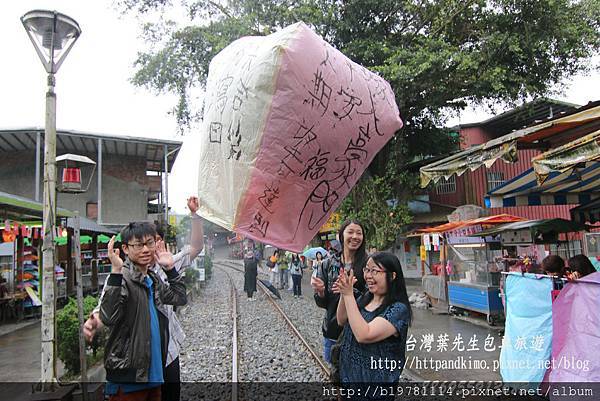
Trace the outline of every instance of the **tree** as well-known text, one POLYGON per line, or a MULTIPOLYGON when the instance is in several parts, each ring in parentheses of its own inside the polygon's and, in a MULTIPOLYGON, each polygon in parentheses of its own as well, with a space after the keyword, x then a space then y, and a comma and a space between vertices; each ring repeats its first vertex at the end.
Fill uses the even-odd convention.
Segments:
MULTIPOLYGON (((202 89, 207 77, 209 62, 219 51, 234 40, 245 35, 265 35, 298 21, 304 21, 326 40, 356 62, 382 75, 392 85, 405 125, 377 156, 369 168, 369 174, 374 178, 388 177, 396 194, 394 198, 405 198, 414 188, 410 177, 386 176, 392 159, 401 166, 410 160, 447 153, 457 147, 456 139, 443 127, 449 113, 455 113, 472 104, 514 103, 551 93, 551 89, 573 74, 592 69, 588 62, 600 46, 600 3, 596 0, 350 0, 231 0, 227 1, 197 0, 186 2, 191 25, 182 27, 170 22, 144 25, 144 33, 151 47, 138 55, 133 83, 161 92, 172 92, 180 95, 175 110, 176 118, 183 129, 203 115, 200 107, 190 107, 189 93, 195 88, 202 89)), ((170 0, 119 0, 121 10, 147 16, 154 12, 160 14, 173 6, 170 0)), ((360 198, 356 192, 371 186, 364 178, 351 195, 356 199, 360 198)), ((363 205, 352 201, 356 214, 363 205)), ((388 209, 380 211, 389 216, 388 209)))
POLYGON ((355 187, 344 200, 338 210, 343 219, 357 219, 365 225, 365 238, 368 244, 382 250, 388 248, 395 240, 403 225, 410 223, 410 217, 406 202, 398 198, 398 193, 394 188, 401 185, 411 178, 408 174, 401 172, 397 165, 397 158, 391 158, 391 164, 383 176, 372 176, 368 173, 363 175, 355 187))

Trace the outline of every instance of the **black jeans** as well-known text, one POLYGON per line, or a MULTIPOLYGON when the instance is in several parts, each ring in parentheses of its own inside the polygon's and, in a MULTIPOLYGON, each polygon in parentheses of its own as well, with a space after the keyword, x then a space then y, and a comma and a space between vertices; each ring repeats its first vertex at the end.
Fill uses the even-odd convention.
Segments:
POLYGON ((292 274, 293 288, 293 294, 299 296, 303 295, 302 294, 301 291, 301 283, 302 277, 303 276, 299 275, 292 274))
POLYGON ((179 357, 166 367, 165 367, 163 371, 164 379, 164 383, 161 387, 161 397, 162 401, 179 401, 180 397, 180 368, 179 357))

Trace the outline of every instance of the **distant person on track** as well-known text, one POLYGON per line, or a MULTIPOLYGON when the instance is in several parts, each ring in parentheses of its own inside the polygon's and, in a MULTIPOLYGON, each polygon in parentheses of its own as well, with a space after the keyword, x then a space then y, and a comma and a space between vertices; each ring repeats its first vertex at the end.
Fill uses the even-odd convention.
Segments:
POLYGON ((301 297, 302 295, 301 282, 302 284, 302 277, 304 265, 298 254, 292 254, 292 257, 290 265, 290 271, 293 283, 293 294, 295 298, 301 297))
POLYGON ((279 255, 279 250, 277 249, 269 259, 269 261, 272 266, 269 266, 269 275, 271 284, 275 287, 277 287, 276 283, 279 275, 278 265, 279 255))
MULTIPOLYGON (((185 334, 172 306, 166 305, 158 310, 169 319, 169 333, 168 352, 164 370, 165 383, 161 388, 162 401, 178 401, 180 397, 180 367, 179 354, 185 338, 185 334)), ((173 256, 175 268, 181 275, 202 250, 204 245, 202 218, 196 214, 199 207, 198 197, 192 196, 186 201, 191 217, 191 236, 190 245, 185 246, 182 250, 173 256)), ((98 306, 92 313, 84 325, 84 333, 87 342, 91 342, 97 331, 101 329, 103 325, 99 318, 100 301, 98 306)), ((155 263, 152 269, 164 283, 168 285, 167 277, 160 266, 155 263)), ((157 229, 156 241, 163 241, 164 235, 161 229, 157 229)), ((105 292, 103 288, 101 300, 105 292)))
POLYGON ((257 270, 258 262, 255 254, 252 250, 247 248, 244 257, 244 290, 247 294, 249 300, 253 300, 253 295, 256 291, 257 281, 257 270))
POLYGON ((332 255, 324 260, 315 277, 311 277, 311 285, 314 290, 314 298, 317 306, 326 309, 322 327, 323 338, 323 358, 331 365, 331 349, 340 336, 342 329, 337 323, 336 314, 339 298, 340 300, 339 290, 336 283, 340 269, 353 270, 357 281, 354 288, 357 297, 365 291, 365 286, 362 270, 368 258, 365 250, 364 229, 363 224, 356 220, 348 220, 342 224, 338 233, 339 241, 332 242, 332 255))
POLYGON ((316 258, 313 262, 312 266, 313 272, 312 277, 316 277, 317 273, 320 269, 322 265, 324 259, 322 253, 319 251, 317 251, 315 255, 315 259, 316 258))
POLYGON ((337 283, 341 296, 336 313, 337 321, 343 329, 340 351, 339 370, 341 383, 398 383, 405 361, 405 352, 408 328, 411 322, 412 313, 400 262, 396 256, 389 252, 378 252, 371 256, 363 270, 368 291, 357 300, 354 296, 353 285, 356 281, 353 271, 340 273, 337 283), (380 365, 378 361, 393 361, 397 364, 395 369, 390 369, 380 365))
POLYGON ((284 290, 287 288, 289 279, 289 266, 290 258, 287 251, 281 251, 278 260, 279 277, 280 283, 280 289, 284 290))

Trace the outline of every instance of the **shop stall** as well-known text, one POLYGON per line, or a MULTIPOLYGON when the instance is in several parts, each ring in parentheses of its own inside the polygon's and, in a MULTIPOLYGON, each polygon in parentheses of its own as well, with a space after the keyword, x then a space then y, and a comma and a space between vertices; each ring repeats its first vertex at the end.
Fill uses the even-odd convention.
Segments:
POLYGON ((572 220, 577 222, 595 224, 596 226, 594 232, 585 233, 583 239, 583 248, 584 254, 588 256, 597 271, 600 271, 600 198, 599 198, 581 205, 570 210, 571 218, 572 220))
MULTIPOLYGON (((108 256, 107 245, 113 235, 117 234, 114 230, 104 227, 89 219, 80 216, 80 242, 82 273, 82 285, 84 294, 97 294, 99 290, 103 285, 110 272, 111 266, 108 256)), ((63 232, 63 236, 57 238, 57 256, 60 266, 65 272, 66 287, 65 295, 71 296, 74 295, 76 286, 75 271, 75 261, 73 257, 73 252, 74 246, 73 242, 74 234, 73 229, 74 219, 68 217, 63 232)))
MULTIPOLYGON (((549 253, 546 249, 552 244, 568 243, 566 234, 576 232, 586 231, 587 225, 563 219, 552 219, 528 220, 498 226, 475 234, 475 238, 497 238, 501 250, 500 254, 491 255, 490 263, 491 269, 495 272, 515 272, 524 273, 528 272, 541 273, 540 263, 549 253), (560 240, 562 235, 565 241, 560 240)), ((499 286, 503 287, 502 281, 499 286)))
POLYGON ((499 273, 488 261, 499 252, 499 241, 495 239, 475 237, 471 235, 493 226, 523 220, 519 217, 508 215, 498 215, 463 221, 451 222, 440 226, 419 230, 422 238, 422 259, 426 259, 432 274, 424 276, 422 280, 424 290, 433 304, 446 299, 450 311, 469 310, 485 314, 490 322, 495 321, 502 310, 499 295, 499 273))
POLYGON ((229 250, 229 257, 233 259, 242 259, 244 252, 244 237, 239 234, 235 234, 235 236, 230 238, 229 236, 227 239, 229 250))
MULTIPOLYGON (((6 193, 0 191, 0 217, 3 223, 1 229, 0 242, 2 242, 1 273, 4 288, 1 301, 2 321, 39 315, 41 311, 41 278, 39 258, 42 234, 41 230, 42 204, 30 199, 6 193)), ((57 226, 61 225, 66 218, 73 214, 69 211, 57 207, 57 226)), ((64 287, 60 274, 64 272, 60 267, 56 266, 57 271, 56 280, 58 294, 64 287)))
POLYGON ((501 255, 500 242, 497 237, 480 236, 474 237, 469 235, 482 230, 481 225, 476 225, 446 233, 445 237, 447 253, 447 270, 449 275, 448 286, 448 297, 450 312, 455 313, 465 311, 473 311, 486 315, 488 323, 493 324, 499 319, 503 311, 502 304, 500 300, 500 272, 492 261, 501 255))

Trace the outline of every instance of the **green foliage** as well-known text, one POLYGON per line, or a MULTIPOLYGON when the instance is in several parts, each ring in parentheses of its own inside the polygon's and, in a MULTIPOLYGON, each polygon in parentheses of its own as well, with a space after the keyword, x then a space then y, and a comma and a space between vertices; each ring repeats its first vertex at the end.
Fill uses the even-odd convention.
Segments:
MULTIPOLYGON (((378 73, 391 83, 405 125, 383 149, 369 168, 370 178, 364 178, 345 205, 345 212, 359 213, 359 208, 368 207, 375 214, 376 205, 388 199, 405 200, 414 186, 397 184, 412 182, 410 177, 389 177, 390 161, 398 158, 397 168, 416 158, 446 154, 458 146, 457 138, 442 128, 449 114, 457 113, 469 105, 513 104, 536 97, 550 95, 552 88, 574 74, 591 70, 590 59, 600 48, 600 3, 596 0, 435 0, 230 0, 226 1, 196 0, 177 2, 166 0, 120 0, 121 10, 138 14, 143 21, 152 14, 165 12, 171 7, 185 7, 190 23, 184 26, 168 21, 144 25, 144 34, 150 48, 138 54, 132 83, 160 92, 171 92, 180 97, 173 111, 182 130, 202 117, 202 110, 190 106, 190 92, 204 88, 211 59, 228 44, 244 35, 266 35, 295 22, 304 21, 326 40, 356 62, 378 73), (382 197, 391 187, 394 191, 388 198, 382 197)), ((406 210, 393 211, 383 208, 380 216, 392 214, 401 221, 406 210)))
POLYGON ((152 45, 149 50, 138 54, 134 83, 161 92, 170 92, 181 96, 174 113, 182 127, 201 117, 201 110, 189 110, 189 88, 202 88, 207 78, 209 62, 218 52, 234 40, 244 35, 265 35, 302 20, 353 60, 379 73, 392 84, 404 120, 409 124, 399 133, 398 149, 405 149, 408 156, 442 154, 455 144, 445 131, 435 128, 442 126, 447 111, 458 111, 473 103, 516 102, 532 96, 545 95, 564 78, 589 69, 588 60, 600 47, 600 3, 595 0, 545 0, 533 1, 511 0, 440 0, 431 2, 419 0, 350 0, 342 2, 335 0, 231 0, 222 2, 207 0, 176 2, 165 0, 120 0, 121 11, 137 13, 142 17, 167 11, 171 7, 186 7, 190 25, 182 26, 168 21, 144 26, 145 37, 152 45))
POLYGON ((205 273, 206 279, 208 279, 212 276, 212 272, 213 264, 211 256, 210 256, 207 251, 204 259, 204 263, 205 273))
POLYGON ((199 273, 195 268, 189 268, 185 270, 185 272, 184 281, 186 285, 186 287, 191 288, 198 281, 199 273))
POLYGON ((164 241, 169 244, 176 244, 178 239, 180 235, 178 228, 178 226, 171 225, 167 225, 169 226, 166 226, 165 235, 164 241))
MULTIPOLYGON (((57 346, 58 356, 63 362, 67 371, 71 375, 76 375, 80 373, 79 349, 79 326, 77 302, 75 298, 69 298, 68 302, 62 309, 57 311, 56 316, 57 346)), ((98 304, 98 299, 91 296, 84 297, 84 319, 86 319, 98 304)), ((101 347, 104 342, 103 334, 97 333, 91 346, 94 356, 101 347)))
MULTIPOLYGON (((174 228, 180 245, 181 247, 183 243, 187 243, 191 235, 191 217, 186 214, 174 228)), ((205 219, 202 220, 203 226, 203 231, 206 236, 211 237, 217 232, 221 232, 224 230, 217 225, 205 219)))
POLYGON ((410 222, 410 215, 405 203, 396 196, 399 191, 395 188, 414 184, 410 182, 411 176, 401 173, 397 167, 397 158, 391 158, 389 167, 383 177, 364 175, 343 202, 338 210, 343 220, 353 218, 357 219, 365 225, 365 235, 368 246, 373 246, 381 250, 386 249, 393 244, 402 226, 410 222))

